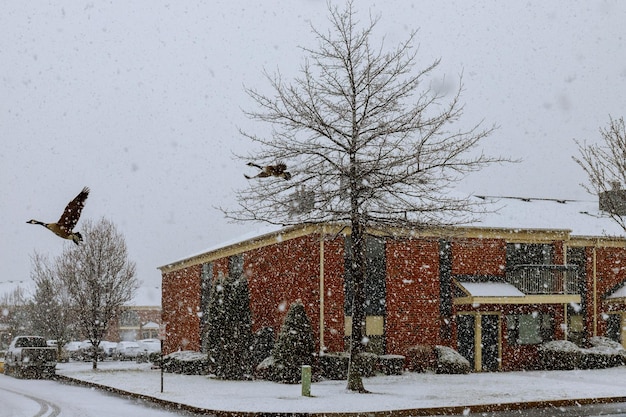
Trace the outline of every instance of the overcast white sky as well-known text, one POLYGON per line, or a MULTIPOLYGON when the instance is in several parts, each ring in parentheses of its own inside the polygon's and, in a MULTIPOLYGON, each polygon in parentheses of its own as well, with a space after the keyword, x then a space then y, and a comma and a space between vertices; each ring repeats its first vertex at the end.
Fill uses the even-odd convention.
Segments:
MULTIPOLYGON (((0 200, 0 294, 12 288, 15 282, 30 283, 30 256, 36 251, 57 257, 66 243, 46 230, 24 223, 31 218, 49 222, 57 221, 66 203, 85 186, 92 188, 82 219, 110 218, 126 237, 131 259, 138 264, 138 278, 144 282, 138 304, 160 303, 160 273, 156 268, 259 226, 229 224, 214 207, 234 205, 232 190, 245 186, 244 167, 231 157, 233 150, 242 150, 246 145, 237 128, 262 132, 268 127, 248 122, 241 110, 253 106, 242 86, 267 88, 261 71, 279 69, 288 78, 295 74, 304 56, 298 47, 316 45, 308 26, 326 27, 327 8, 325 0, 206 1, 39 1, 19 2, 0 0, 0 200)), ((486 151, 524 159, 520 164, 489 168, 463 183, 459 191, 482 194, 591 199, 578 184, 585 178, 570 157, 577 153, 573 138, 598 141, 598 129, 607 125, 609 114, 620 118, 626 111, 626 1, 454 1, 358 0, 357 6, 365 18, 367 11, 381 15, 378 32, 390 47, 405 39, 411 29, 419 29, 420 69, 439 57, 443 60, 432 81, 453 87, 462 71, 464 75, 466 112, 462 124, 468 126, 481 120, 501 126, 485 145, 486 151)))

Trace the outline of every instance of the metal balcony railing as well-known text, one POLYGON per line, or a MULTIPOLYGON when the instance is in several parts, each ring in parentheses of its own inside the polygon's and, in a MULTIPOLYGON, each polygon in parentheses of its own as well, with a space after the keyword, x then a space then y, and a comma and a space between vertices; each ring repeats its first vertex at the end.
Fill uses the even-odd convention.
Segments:
POLYGON ((522 292, 526 294, 578 294, 578 267, 574 265, 556 265, 534 264, 524 264, 512 267, 506 274, 506 281, 514 286, 522 292))

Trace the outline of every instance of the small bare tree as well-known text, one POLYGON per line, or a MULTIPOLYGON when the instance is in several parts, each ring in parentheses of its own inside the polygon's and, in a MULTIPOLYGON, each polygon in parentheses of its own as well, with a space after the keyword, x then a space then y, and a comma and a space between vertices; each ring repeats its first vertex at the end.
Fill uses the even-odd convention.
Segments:
POLYGON ((504 159, 487 156, 474 148, 493 131, 493 127, 483 128, 480 123, 465 131, 451 127, 461 116, 464 110, 460 100, 462 86, 450 97, 429 87, 427 77, 439 64, 438 60, 416 72, 415 31, 405 41, 386 53, 383 43, 375 46, 371 41, 378 19, 371 19, 361 30, 352 3, 348 2, 344 10, 329 5, 331 30, 327 32, 311 28, 318 41, 317 49, 302 48, 308 56, 301 68, 300 75, 291 83, 285 83, 279 74, 266 76, 274 92, 271 96, 249 88, 248 93, 260 110, 246 113, 252 119, 272 125, 271 138, 242 131, 261 151, 238 156, 259 166, 277 166, 286 162, 291 177, 252 179, 249 187, 237 193, 240 209, 225 210, 227 217, 237 220, 263 221, 281 225, 330 221, 346 223, 349 227, 354 261, 350 265, 353 281, 352 324, 348 389, 365 393, 358 365, 359 355, 364 349, 365 297, 365 237, 369 227, 440 225, 471 221, 480 208, 468 198, 449 193, 451 187, 468 173, 504 159))
POLYGON ((111 321, 119 312, 122 305, 132 300, 139 284, 135 276, 135 264, 129 260, 124 238, 110 221, 102 219, 96 223, 89 221, 85 222, 83 227, 84 242, 77 246, 66 246, 62 254, 57 260, 57 273, 68 293, 78 321, 78 327, 91 343, 93 348, 93 368, 97 369, 98 347, 104 336, 111 321))
POLYGON ((6 326, 10 337, 7 339, 0 340, 0 349, 6 349, 12 338, 19 335, 23 335, 31 332, 32 327, 30 310, 28 301, 30 296, 23 287, 19 286, 11 291, 0 295, 0 323, 6 326))
POLYGON ((35 252, 31 259, 32 264, 31 277, 36 286, 34 295, 30 302, 30 310, 32 326, 35 333, 57 341, 58 356, 61 357, 62 347, 75 336, 76 324, 76 319, 69 294, 59 277, 56 270, 56 266, 47 257, 35 252))
MULTIPOLYGON (((595 196, 599 196, 605 193, 618 190, 626 184, 626 130, 623 118, 615 119, 610 117, 608 128, 600 128, 600 134, 602 138, 602 142, 598 144, 588 144, 584 142, 576 141, 580 155, 579 157, 573 156, 573 160, 580 165, 587 175, 588 182, 581 184, 586 191, 595 196)), ((619 206, 624 205, 625 201, 620 202, 620 198, 609 198, 604 201, 608 205, 606 213, 626 232, 626 218, 619 206)))

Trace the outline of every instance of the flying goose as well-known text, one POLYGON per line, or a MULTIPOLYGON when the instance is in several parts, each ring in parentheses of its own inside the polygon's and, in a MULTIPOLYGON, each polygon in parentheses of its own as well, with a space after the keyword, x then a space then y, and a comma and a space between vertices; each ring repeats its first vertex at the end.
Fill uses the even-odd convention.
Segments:
POLYGON ((291 176, 290 172, 286 171, 286 164, 282 163, 278 163, 275 165, 270 165, 263 167, 252 162, 250 162, 246 165, 250 166, 255 167, 261 170, 261 172, 255 176, 251 177, 245 174, 244 175, 247 179, 258 178, 263 178, 273 176, 282 178, 286 180, 290 180, 292 176, 291 176))
POLYGON ((80 193, 68 204, 59 220, 55 223, 46 223, 32 219, 26 223, 42 225, 60 237, 66 239, 71 240, 77 245, 83 240, 81 233, 72 231, 78 221, 87 198, 90 191, 88 187, 84 187, 80 193))

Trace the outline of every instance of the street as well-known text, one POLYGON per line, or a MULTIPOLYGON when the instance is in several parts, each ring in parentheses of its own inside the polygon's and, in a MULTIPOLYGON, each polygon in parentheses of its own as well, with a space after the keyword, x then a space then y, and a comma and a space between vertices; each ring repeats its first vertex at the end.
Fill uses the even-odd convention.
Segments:
POLYGON ((0 417, 100 417, 104 415, 111 417, 119 416, 148 417, 163 417, 188 416, 189 414, 182 412, 178 413, 160 408, 151 403, 133 399, 125 398, 99 390, 48 380, 18 379, 0 374, 0 417))
POLYGON ((457 414, 460 416, 467 417, 598 417, 602 416, 621 417, 626 417, 626 403, 609 403, 607 404, 599 404, 576 406, 560 407, 536 408, 507 411, 457 414))

